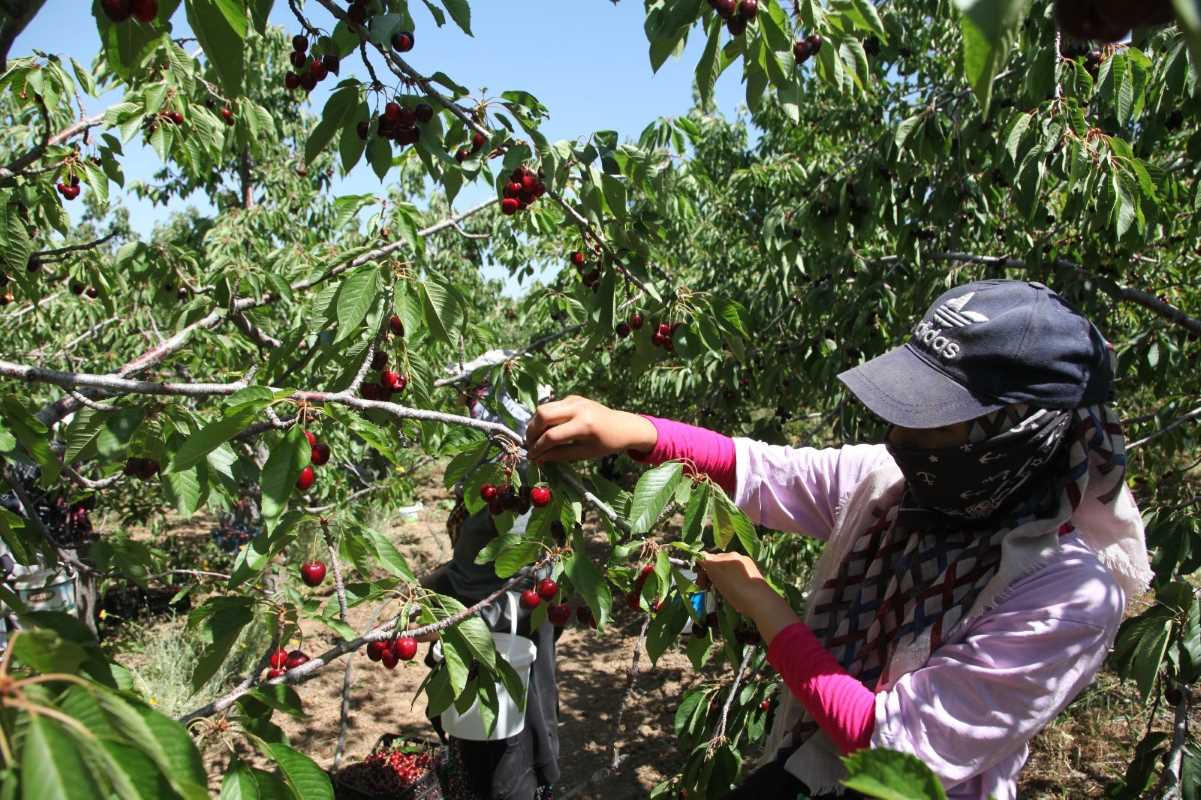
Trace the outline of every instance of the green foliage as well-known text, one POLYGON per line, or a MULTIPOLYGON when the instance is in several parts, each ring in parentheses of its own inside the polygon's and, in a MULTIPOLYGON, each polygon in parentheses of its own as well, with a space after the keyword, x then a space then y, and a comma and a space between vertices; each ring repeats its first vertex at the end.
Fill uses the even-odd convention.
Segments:
MULTIPOLYGON (((443 71, 415 83, 388 47, 393 32, 450 23, 490 47, 466 0, 416 3, 376 0, 362 30, 322 4, 306 8, 321 29, 310 52, 355 60, 361 44, 378 73, 410 85, 395 102, 434 109, 410 147, 378 136, 383 95, 349 69, 316 117, 283 86, 293 32, 267 26, 270 1, 160 0, 152 23, 113 23, 94 0, 98 59, 89 67, 49 54, 10 59, 0 82, 0 322, 7 382, 15 364, 146 381, 111 392, 79 384, 99 405, 78 406, 63 375, 10 382, 0 398, 0 459, 39 466, 41 487, 152 527, 166 516, 254 508, 263 525, 233 559, 229 580, 191 609, 188 635, 199 640, 191 688, 234 681, 245 643, 285 642, 304 619, 321 624, 343 642, 356 638, 334 599, 313 600, 279 567, 333 549, 344 574, 345 602, 393 609, 397 625, 436 623, 464 610, 456 600, 421 591, 405 557, 373 519, 413 497, 413 468, 424 458, 447 459, 446 486, 462 481, 468 511, 481 510, 480 486, 523 480, 495 460, 502 442, 471 428, 462 403, 484 382, 530 405, 544 385, 777 443, 843 444, 875 437, 880 425, 849 399, 835 375, 897 344, 934 294, 957 282, 993 276, 1042 280, 1098 321, 1120 356, 1119 395, 1132 449, 1129 468, 1156 560, 1156 603, 1122 626, 1111 663, 1149 698, 1157 685, 1193 685, 1201 675, 1201 605, 1186 578, 1201 562, 1195 467, 1201 296, 1195 266, 1201 134, 1196 72, 1201 21, 1196 2, 1174 0, 1181 27, 1137 30, 1129 45, 1103 50, 1058 43, 1047 4, 1000 0, 878 5, 864 0, 760 0, 758 16, 738 35, 702 0, 647 1, 644 30, 652 72, 700 36, 694 112, 651 122, 633 142, 603 130, 552 143, 539 128, 551 111, 529 92, 499 89, 486 104, 443 71), (515 168, 527 166, 549 195, 510 217, 490 206, 445 223, 463 186, 484 181, 501 197, 515 168), (135 236, 109 188, 175 209, 194 190, 212 202, 214 214, 175 213, 146 237, 135 236), (386 411, 360 403, 379 370, 366 362, 373 350, 408 382, 386 411), (732 121, 712 114, 713 85, 731 67, 741 72, 747 113, 732 121), (496 264, 521 277, 561 264, 517 302, 480 277, 480 264, 496 264), (436 385, 444 370, 483 350, 503 347, 514 355, 451 389, 436 385), (163 166, 148 182, 125 181, 125 145, 149 145, 163 166), (381 180, 380 194, 333 197, 335 174, 369 169, 381 180), (307 428, 334 454, 306 494, 294 487, 312 457, 307 428), (114 98, 82 140, 76 94, 114 98), (77 179, 85 191, 75 225, 53 183, 77 179), (194 58, 172 36, 183 14, 202 51, 194 58), (798 64, 793 44, 814 33, 824 38, 818 54, 798 64), (131 458, 162 465, 151 479, 125 476, 131 458), (646 323, 624 339, 613 335, 636 311, 646 323), (661 323, 671 329, 671 349, 652 340, 661 323), (587 263, 578 273, 563 256, 579 249, 587 263)), ((589 608, 604 634, 616 595, 655 613, 645 639, 652 662, 678 646, 696 666, 740 664, 736 614, 725 608, 717 625, 682 642, 693 585, 681 568, 708 548, 746 551, 795 605, 819 545, 757 528, 719 489, 675 462, 645 472, 629 492, 601 476, 545 471, 555 500, 518 527, 510 510, 495 518, 501 534, 479 557, 510 577, 551 554, 564 592, 589 608), (590 502, 572 477, 617 513, 600 554, 580 528, 590 502), (679 537, 664 536, 668 514, 682 513, 679 537)), ((11 648, 20 674, 72 673, 29 689, 30 700, 113 733, 83 733, 62 717, 8 710, 22 732, 6 774, 22 796, 193 796, 206 785, 187 733, 130 693, 129 675, 61 617, 36 616, 3 591, 28 626, 11 648)), ((701 684, 683 696, 675 718, 681 769, 654 794, 717 797, 738 781, 770 726, 775 684, 751 678, 730 698, 725 685, 701 684), (714 738, 728 698, 723 739, 714 738)), ((269 769, 233 762, 221 796, 329 797, 329 780, 270 721, 298 707, 290 688, 260 684, 228 713, 269 769)), ((477 616, 441 631, 445 660, 423 685, 433 711, 475 704, 494 722, 498 686, 523 694, 477 616)), ((874 796, 941 797, 931 774, 900 754, 868 752, 848 759, 849 785, 874 796)), ((152 587, 169 565, 168 555, 125 535, 107 535, 80 554, 114 581, 152 587)), ((58 553, 29 520, 1 511, 0 535, 20 564, 53 563, 58 553)), ((1167 743, 1153 734, 1139 746, 1124 791, 1145 792, 1167 743)), ((1201 768, 1192 744, 1182 759, 1187 776, 1201 768)), ((748 675, 766 667, 757 647, 748 675)))

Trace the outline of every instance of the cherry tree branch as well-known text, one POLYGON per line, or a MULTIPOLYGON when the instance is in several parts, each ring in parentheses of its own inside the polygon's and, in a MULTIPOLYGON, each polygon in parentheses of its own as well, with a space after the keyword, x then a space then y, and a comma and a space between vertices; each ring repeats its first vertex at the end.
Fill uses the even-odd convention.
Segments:
MULTIPOLYGON (((275 683, 297 684, 312 679, 317 671, 342 656, 356 651, 367 643, 391 638, 397 634, 396 626, 399 619, 398 615, 386 624, 375 627, 355 639, 339 642, 325 652, 288 671, 283 675, 266 682, 275 683)), ((498 589, 475 604, 438 622, 404 631, 405 635, 417 638, 451 627, 477 613, 519 583, 526 581, 554 557, 549 557, 519 571, 498 589)), ((218 699, 177 718, 179 722, 186 724, 195 719, 212 716, 225 710, 253 688, 260 667, 232 690, 218 699)))
POLYGON ((1126 446, 1126 450, 1131 450, 1139 447, 1153 440, 1190 421, 1201 418, 1201 407, 1198 407, 1176 418, 1163 427, 1161 429, 1126 446))
MULTIPOLYGON (((0 360, 0 376, 34 382, 53 384, 69 390, 87 388, 116 393, 161 396, 202 397, 231 395, 247 387, 249 381, 243 380, 226 383, 167 383, 124 378, 113 375, 101 375, 53 370, 0 360)), ((449 413, 411 408, 387 401, 374 401, 356 397, 344 392, 297 391, 291 398, 312 403, 335 403, 363 411, 374 409, 380 410, 398 419, 416 419, 475 428, 494 435, 502 436, 519 445, 524 441, 519 434, 502 424, 449 413)))
POLYGON ((639 662, 651 619, 651 615, 646 615, 631 654, 629 666, 626 671, 626 684, 620 700, 614 725, 614 732, 610 750, 610 760, 608 764, 595 771, 582 783, 563 793, 561 800, 567 800, 583 792, 592 786, 603 783, 618 771, 624 758, 620 751, 620 742, 625 710, 632 696, 635 681, 640 672, 639 662))
POLYGON ((94 249, 113 239, 117 235, 115 231, 103 237, 89 242, 72 245, 68 245, 64 247, 34 252, 30 254, 30 258, 35 258, 41 262, 57 260, 62 256, 75 252, 94 249))
POLYGON ((1179 701, 1175 704, 1172 742, 1164 762, 1164 769, 1160 776, 1155 795, 1158 800, 1180 800, 1183 788, 1181 781, 1184 749, 1187 741, 1189 708, 1191 692, 1188 686, 1177 684, 1176 688, 1180 695, 1179 701))
POLYGON ((725 733, 729 711, 736 696, 743 676, 755 651, 754 647, 744 646, 743 651, 743 656, 737 670, 732 685, 722 709, 717 730, 708 745, 707 752, 710 753, 726 741, 725 733))
MULTIPOLYGON (((167 339, 128 362, 117 370, 116 376, 127 377, 155 365, 184 347, 192 335, 198 331, 214 328, 226 317, 226 309, 214 309, 210 313, 183 328, 167 339)), ((304 291, 330 278, 406 246, 408 242, 402 240, 362 253, 336 265, 319 277, 294 282, 290 287, 293 292, 304 291)), ((68 395, 42 408, 36 415, 41 422, 48 425, 58 421, 79 407, 78 401, 68 395)), ((417 236, 428 237, 449 227, 491 206, 497 201, 493 198, 423 229, 417 232, 417 236)), ((267 293, 259 298, 245 298, 235 301, 230 311, 239 312, 275 302, 280 296, 274 293, 267 293)), ((6 315, 5 320, 12 319, 13 315, 6 315)))
POLYGON ((27 167, 41 157, 48 148, 62 143, 76 135, 100 124, 105 116, 101 113, 78 121, 55 134, 45 137, 43 141, 27 152, 0 168, 0 182, 9 181, 25 171, 27 167))

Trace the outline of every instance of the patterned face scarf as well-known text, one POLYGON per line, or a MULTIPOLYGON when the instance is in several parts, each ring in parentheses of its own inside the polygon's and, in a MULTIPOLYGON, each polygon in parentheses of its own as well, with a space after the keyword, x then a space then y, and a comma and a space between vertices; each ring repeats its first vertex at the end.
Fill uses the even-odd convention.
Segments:
MULTIPOLYGON (((848 672, 873 691, 888 678, 889 664, 898 647, 921 643, 927 658, 964 617, 1000 567, 1003 540, 1017 527, 1037 520, 1049 532, 1068 520, 1079 504, 1089 480, 1090 466, 1106 479, 1106 489, 1097 497, 1102 504, 1114 501, 1124 482, 1124 442, 1117 418, 1105 404, 1071 411, 1051 411, 1015 404, 972 422, 967 445, 935 451, 897 450, 895 456, 908 484, 901 503, 886 509, 873 509, 874 520, 861 531, 831 578, 823 583, 811 599, 811 629, 848 672)), ((805 713, 792 729, 792 750, 800 746, 819 729, 805 713)))
MULTIPOLYGON (((1055 466, 1062 442, 1072 415, 1066 410, 1033 409, 1024 405, 1013 405, 972 421, 967 444, 941 449, 917 449, 886 446, 906 479, 907 493, 900 511, 902 522, 910 526, 928 521, 946 526, 965 522, 976 528, 987 524, 1009 510, 1014 502, 1032 494, 1031 487, 1055 466)), ((1045 498, 1050 491, 1039 494, 1045 498)))

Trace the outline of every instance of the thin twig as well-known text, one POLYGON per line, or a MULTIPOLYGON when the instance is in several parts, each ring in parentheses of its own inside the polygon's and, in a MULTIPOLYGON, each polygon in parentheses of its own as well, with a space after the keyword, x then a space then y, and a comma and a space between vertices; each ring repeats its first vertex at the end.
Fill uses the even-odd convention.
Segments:
POLYGON ((732 685, 722 709, 717 729, 708 746, 707 751, 710 754, 726 740, 725 734, 728 715, 740 685, 741 680, 755 651, 753 647, 745 646, 742 658, 735 675, 732 685))
POLYGON ((1201 407, 1197 407, 1183 415, 1177 417, 1159 430, 1130 444, 1126 445, 1126 450, 1131 450, 1139 447, 1151 441, 1192 420, 1201 418, 1201 407))

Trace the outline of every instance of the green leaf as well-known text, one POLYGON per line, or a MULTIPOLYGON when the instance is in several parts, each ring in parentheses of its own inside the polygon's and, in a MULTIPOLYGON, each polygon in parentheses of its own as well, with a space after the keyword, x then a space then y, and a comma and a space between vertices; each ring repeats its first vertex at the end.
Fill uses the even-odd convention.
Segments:
POLYGON ((286 508, 289 500, 297 490, 296 483, 300 473, 310 462, 311 450, 301 424, 292 426, 282 440, 272 449, 261 475, 261 486, 262 492, 261 509, 268 533, 275 529, 275 524, 286 508))
POLYGON ((29 714, 22 749, 21 791, 23 800, 91 800, 104 796, 105 792, 97 785, 74 737, 61 724, 42 715, 29 714))
POLYGON ((335 301, 338 328, 335 343, 343 340, 352 333, 356 332, 379 296, 378 277, 378 269, 369 265, 350 273, 341 283, 335 301))
POLYGON ((44 487, 49 487, 58 479, 60 471, 59 461, 50 449, 47 427, 29 413, 17 399, 11 396, 5 396, 0 402, 0 409, 9 429, 24 449, 36 462, 42 471, 38 482, 44 487))
POLYGON ((1157 604, 1138 616, 1125 620, 1119 629, 1110 659, 1113 667, 1122 677, 1135 680, 1144 699, 1148 698, 1153 690, 1158 673, 1166 652, 1173 626, 1173 611, 1165 605, 1157 604))
POLYGON ((710 485, 706 482, 694 487, 685 510, 680 536, 684 542, 696 542, 700 540, 703 530, 706 518, 709 514, 711 502, 710 495, 710 485))
POLYGON ((471 20, 470 7, 467 0, 441 0, 442 4, 456 24, 469 36, 473 36, 470 25, 471 20))
POLYGON ((993 81, 1007 59, 1014 33, 1025 16, 1030 0, 954 0, 961 13, 960 26, 963 37, 964 69, 965 75, 981 106, 986 112, 990 103, 993 81))
POLYGON ((242 629, 253 621, 252 600, 246 597, 220 596, 211 599, 201 606, 193 610, 189 616, 189 627, 200 630, 202 639, 206 646, 193 668, 192 687, 198 689, 213 676, 228 656, 242 629))
POLYGON ((204 460, 209 453, 248 427, 268 404, 267 400, 232 407, 226 410, 223 416, 211 422, 186 440, 181 448, 175 453, 167 472, 176 473, 189 469, 204 460))
MULTIPOLYGON (((354 128, 357 123, 360 100, 358 85, 354 83, 344 85, 332 94, 324 107, 321 120, 311 132, 305 146, 305 165, 310 164, 317 155, 332 141, 334 136, 346 126, 354 128)), ((368 149, 369 158, 372 158, 372 146, 378 141, 387 142, 374 134, 368 149)), ((389 167, 391 159, 389 147, 388 152, 389 167)))
POLYGON ((327 774, 308 756, 282 743, 264 743, 260 745, 260 750, 277 764, 286 784, 294 793, 295 797, 305 800, 333 800, 334 796, 332 785, 327 774))
POLYGON ((241 95, 244 72, 244 42, 248 27, 245 5, 234 0, 186 0, 185 5, 188 23, 200 43, 210 64, 212 64, 229 96, 234 97, 241 95))
POLYGON ((758 551, 758 542, 753 524, 746 515, 731 502, 724 492, 718 492, 713 495, 712 512, 714 538, 717 545, 724 550, 732 540, 736 536, 749 556, 755 557, 758 551))
POLYGON ((631 531, 636 534, 647 532, 656 522, 673 496, 683 472, 683 465, 679 462, 669 462, 643 473, 636 485, 630 507, 630 521, 631 531))
POLYGON ((527 538, 520 538, 515 541, 509 542, 498 554, 496 558, 495 570, 498 577, 503 578, 508 578, 515 574, 521 568, 535 561, 543 549, 541 544, 537 539, 527 538))
POLYGON ((881 748, 860 749, 842 760, 850 776, 842 784, 853 790, 879 800, 945 800, 946 796, 941 784, 932 771, 913 755, 881 748))
POLYGON ((407 583, 417 583, 416 578, 403 555, 399 552, 390 539, 382 533, 371 528, 363 528, 359 531, 367 538, 375 550, 378 564, 382 566, 394 575, 407 583))
POLYGON ((219 800, 260 800, 260 794, 257 780, 252 769, 234 755, 222 783, 219 800))
POLYGON ((612 601, 611 593, 600 572, 587 555, 582 531, 576 529, 572 534, 572 553, 563 559, 563 567, 577 593, 583 598, 593 612, 598 626, 603 627, 608 619, 612 601))

